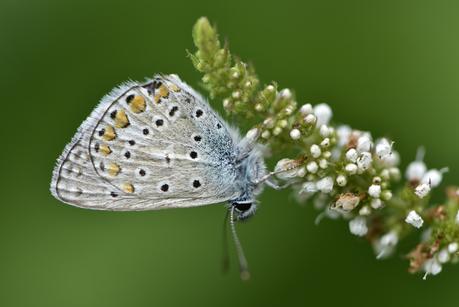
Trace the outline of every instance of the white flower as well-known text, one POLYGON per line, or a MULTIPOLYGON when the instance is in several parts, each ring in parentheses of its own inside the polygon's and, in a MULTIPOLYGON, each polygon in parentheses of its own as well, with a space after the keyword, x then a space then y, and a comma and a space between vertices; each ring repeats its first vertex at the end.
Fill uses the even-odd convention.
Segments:
POLYGON ((382 138, 384 139, 381 139, 377 142, 375 150, 376 153, 380 159, 384 159, 387 156, 391 155, 392 150, 392 146, 386 138, 382 138))
POLYGON ((379 198, 381 193, 381 186, 379 185, 374 184, 369 187, 368 192, 369 195, 374 198, 379 198))
POLYGON ((339 197, 333 205, 332 203, 331 209, 333 209, 339 211, 349 212, 353 210, 356 206, 357 207, 360 202, 360 197, 351 193, 343 193, 345 194, 340 194, 339 197))
POLYGON ((448 262, 450 259, 450 255, 447 249, 448 248, 444 248, 438 252, 438 256, 437 257, 439 262, 443 264, 444 263, 448 262))
POLYGON ((354 163, 356 162, 358 157, 358 153, 356 149, 352 148, 348 150, 345 155, 346 155, 347 160, 349 160, 349 161, 354 163))
MULTIPOLYGON (((337 184, 342 187, 346 185, 347 184, 347 180, 346 176, 342 175, 338 175, 336 179, 337 184)), ((459 217, 459 214, 458 215, 459 217)))
POLYGON ((422 218, 416 211, 412 210, 413 211, 410 211, 405 220, 405 222, 417 228, 421 228, 424 222, 422 218))
POLYGON ((349 229, 351 233, 357 236, 363 236, 367 234, 368 230, 368 228, 366 224, 366 219, 363 217, 360 216, 353 219, 349 222, 349 229))
POLYGON ((295 128, 296 129, 292 129, 290 132, 290 136, 293 140, 297 140, 301 137, 301 133, 300 130, 299 130, 295 128))
POLYGON ((350 163, 345 166, 345 171, 350 174, 352 175, 356 173, 358 169, 357 165, 352 163, 350 163))
POLYGON ((319 132, 321 136, 325 138, 330 136, 330 128, 326 125, 321 125, 320 128, 319 132))
POLYGON ((414 192, 419 198, 423 198, 428 195, 431 189, 430 184, 426 183, 422 183, 416 187, 414 192))
POLYGON ((317 118, 317 126, 326 125, 328 124, 332 116, 332 111, 330 107, 326 104, 325 103, 321 103, 321 104, 316 105, 313 110, 317 118))
POLYGON ((307 171, 314 174, 315 173, 316 173, 318 169, 318 164, 314 161, 310 161, 312 162, 309 162, 306 166, 307 171))
POLYGON ((448 246, 448 249, 449 253, 454 254, 452 253, 456 253, 459 248, 459 244, 456 242, 452 242, 454 243, 450 243, 448 246))
POLYGON ((313 158, 318 158, 321 154, 322 153, 320 148, 317 144, 313 144, 312 146, 311 144, 310 151, 313 158))
POLYGON ((383 204, 381 200, 379 198, 375 198, 371 200, 371 206, 373 209, 377 209, 381 208, 383 204))
POLYGON ((298 167, 298 161, 290 159, 282 159, 277 162, 274 171, 279 173, 275 174, 279 179, 286 180, 296 177, 298 177, 298 173, 302 169, 298 167))
POLYGON ((349 126, 345 125, 342 125, 338 127, 336 131, 338 140, 338 145, 342 147, 349 143, 350 138, 352 131, 352 130, 349 126))
POLYGON ((317 187, 317 189, 321 191, 323 193, 330 193, 333 189, 334 181, 332 177, 328 176, 321 179, 316 183, 317 187))
POLYGON ((400 157, 398 152, 394 151, 392 151, 391 154, 385 156, 380 158, 381 161, 384 166, 388 167, 392 167, 397 166, 400 162, 400 157))
POLYGON ((372 157, 370 153, 368 152, 365 152, 361 153, 357 160, 357 165, 359 170, 364 171, 368 169, 371 165, 372 161, 372 157))
POLYGON ((365 133, 357 139, 357 151, 361 152, 368 152, 371 150, 372 144, 371 136, 367 133, 365 133))
POLYGON ((427 260, 424 264, 424 270, 426 273, 426 274, 423 279, 426 279, 428 273, 429 274, 436 275, 440 273, 442 270, 442 265, 434 258, 427 260))
POLYGON ((313 111, 312 105, 308 103, 309 104, 306 104, 302 105, 300 109, 300 113, 303 115, 307 115, 312 113, 313 111))
POLYGON ((427 169, 425 163, 422 161, 414 161, 409 164, 406 171, 406 176, 407 180, 412 181, 421 181, 427 169))
POLYGON ((447 172, 447 170, 449 169, 445 168, 440 170, 434 169, 432 169, 426 172, 423 176, 421 180, 421 183, 428 183, 433 188, 439 186, 443 178, 443 173, 447 172))
POLYGON ((305 182, 302 187, 302 188, 300 192, 302 193, 306 193, 310 194, 314 193, 318 191, 317 186, 315 182, 305 182))
POLYGON ((394 231, 392 231, 384 235, 377 241, 375 245, 375 249, 377 253, 377 259, 381 259, 382 258, 390 255, 393 251, 398 242, 398 234, 394 231))

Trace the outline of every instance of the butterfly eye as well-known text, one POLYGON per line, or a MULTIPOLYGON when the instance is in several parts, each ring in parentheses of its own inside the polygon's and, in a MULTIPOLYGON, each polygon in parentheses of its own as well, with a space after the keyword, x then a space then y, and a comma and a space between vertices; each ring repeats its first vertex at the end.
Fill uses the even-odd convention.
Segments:
POLYGON ((232 206, 236 207, 234 208, 240 212, 245 212, 251 209, 252 205, 252 203, 236 203, 232 206))

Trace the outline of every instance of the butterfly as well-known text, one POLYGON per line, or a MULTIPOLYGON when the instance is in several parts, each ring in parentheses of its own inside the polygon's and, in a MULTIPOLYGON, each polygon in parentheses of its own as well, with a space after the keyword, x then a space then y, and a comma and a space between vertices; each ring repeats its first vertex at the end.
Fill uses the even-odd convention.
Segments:
POLYGON ((267 171, 264 161, 262 146, 257 143, 258 134, 256 128, 243 137, 214 111, 203 97, 175 75, 157 75, 144 83, 128 82, 116 88, 103 98, 100 103, 79 128, 76 134, 60 156, 54 169, 51 184, 51 192, 54 197, 65 203, 82 208, 102 210, 127 211, 153 210, 192 207, 227 202, 233 233, 240 258, 241 272, 248 272, 245 258, 234 228, 234 220, 243 220, 254 214, 256 207, 256 198, 261 192, 265 184, 276 186, 269 180, 272 174, 267 171))

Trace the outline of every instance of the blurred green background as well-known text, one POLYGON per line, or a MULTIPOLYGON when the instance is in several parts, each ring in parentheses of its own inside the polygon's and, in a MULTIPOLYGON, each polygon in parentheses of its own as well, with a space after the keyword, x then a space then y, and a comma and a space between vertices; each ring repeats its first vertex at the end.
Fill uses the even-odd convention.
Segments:
POLYGON ((326 220, 316 227, 313 222, 317 214, 311 205, 298 206, 288 191, 278 192, 267 190, 261 197, 262 207, 253 219, 238 228, 249 260, 253 277, 248 283, 240 282, 233 250, 231 272, 227 275, 221 274, 221 232, 224 210, 221 205, 190 209, 149 212, 96 212, 62 205, 48 192, 52 169, 56 159, 81 123, 102 96, 114 86, 129 78, 140 80, 157 72, 176 73, 196 88, 199 77, 186 57, 185 49, 192 49, 191 28, 197 17, 207 16, 214 22, 235 53, 254 63, 263 82, 277 80, 281 86, 295 89, 299 102, 327 102, 334 108, 334 120, 393 138, 406 166, 420 144, 427 147, 426 161, 433 167, 450 166, 445 184, 459 183, 458 139, 459 89, 459 3, 455 1, 249 1, 124 1, 0 0, 0 76, 1 120, 0 183, 2 195, 0 213, 0 306, 7 306, 287 306, 452 306, 457 304, 459 266, 447 265, 439 276, 422 281, 420 276, 406 273, 407 261, 402 257, 414 242, 403 243, 397 256, 387 261, 376 261, 369 244, 350 235, 346 223, 326 220))

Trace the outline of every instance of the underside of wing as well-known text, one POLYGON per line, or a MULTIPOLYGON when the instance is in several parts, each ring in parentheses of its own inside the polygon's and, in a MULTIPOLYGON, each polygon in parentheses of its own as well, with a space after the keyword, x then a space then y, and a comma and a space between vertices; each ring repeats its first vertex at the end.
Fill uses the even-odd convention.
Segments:
POLYGON ((237 174, 234 169, 235 134, 208 105, 204 99, 174 76, 157 76, 152 80, 142 84, 132 82, 119 87, 106 96, 85 122, 81 126, 71 143, 66 147, 55 168, 51 185, 51 191, 54 196, 62 201, 79 207, 108 210, 149 210, 167 208, 196 206, 221 202, 233 198, 238 193, 237 189, 232 183, 236 178, 237 174))

